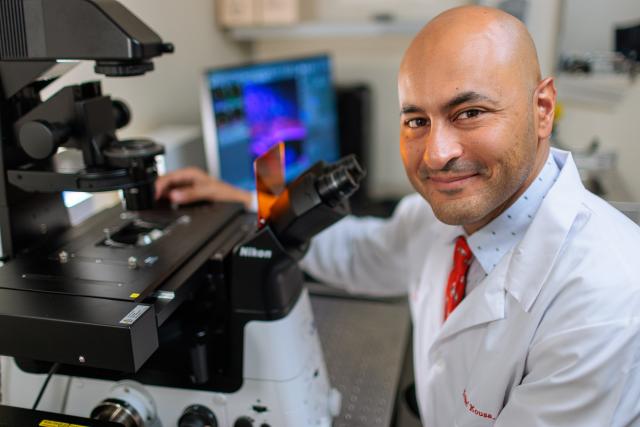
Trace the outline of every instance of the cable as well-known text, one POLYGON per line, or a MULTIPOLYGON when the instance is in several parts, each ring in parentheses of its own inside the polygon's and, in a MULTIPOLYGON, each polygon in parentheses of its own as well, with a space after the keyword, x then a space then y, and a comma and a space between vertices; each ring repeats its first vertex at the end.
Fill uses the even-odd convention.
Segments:
POLYGON ((5 356, 0 356, 0 405, 2 402, 2 370, 3 364, 5 360, 5 356))
POLYGON ((52 365, 46 378, 42 386, 34 404, 32 408, 34 410, 36 409, 43 395, 50 380, 53 375, 58 369, 61 363, 57 362, 52 365))
POLYGON ((64 393, 62 405, 60 412, 62 413, 66 413, 70 390, 73 377, 69 376, 67 382, 64 393))

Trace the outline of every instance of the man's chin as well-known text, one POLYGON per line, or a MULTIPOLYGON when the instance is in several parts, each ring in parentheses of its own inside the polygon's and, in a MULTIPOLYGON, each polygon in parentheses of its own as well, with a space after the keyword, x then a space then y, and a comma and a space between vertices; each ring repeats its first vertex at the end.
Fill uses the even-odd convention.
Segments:
POLYGON ((477 217, 472 217, 468 215, 462 214, 457 215, 449 213, 445 214, 441 214, 436 211, 434 211, 436 218, 441 222, 448 225, 457 226, 463 226, 474 223, 478 222, 477 217))
POLYGON ((470 193, 465 189, 454 194, 444 194, 426 186, 423 182, 419 182, 411 181, 414 187, 430 205, 437 219, 445 224, 463 226, 480 222, 490 213, 491 209, 487 205, 485 197, 477 193, 470 193))
POLYGON ((473 200, 463 199, 459 199, 454 201, 443 202, 439 201, 429 202, 436 217, 440 221, 448 225, 464 226, 481 222, 488 214, 485 209, 481 209, 477 204, 473 203, 473 200))

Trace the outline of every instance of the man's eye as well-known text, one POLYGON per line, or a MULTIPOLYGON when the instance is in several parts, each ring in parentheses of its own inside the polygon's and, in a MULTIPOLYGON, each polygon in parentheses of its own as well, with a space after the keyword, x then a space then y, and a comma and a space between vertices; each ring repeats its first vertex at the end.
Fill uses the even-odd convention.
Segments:
POLYGON ((462 112, 456 117, 459 119, 469 119, 474 118, 484 113, 480 110, 476 109, 471 109, 462 112))
POLYGON ((427 124, 427 120, 422 118, 413 118, 415 119, 410 119, 405 122, 406 125, 410 128, 416 128, 424 126, 427 124))

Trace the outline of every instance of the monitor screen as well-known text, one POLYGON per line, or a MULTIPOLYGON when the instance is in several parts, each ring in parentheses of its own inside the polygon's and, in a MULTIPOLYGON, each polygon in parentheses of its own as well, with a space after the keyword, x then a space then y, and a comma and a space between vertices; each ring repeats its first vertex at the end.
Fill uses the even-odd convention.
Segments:
POLYGON ((328 55, 282 61, 259 63, 235 67, 210 70, 204 73, 202 96, 202 116, 208 167, 211 174, 238 187, 250 190, 255 189, 253 160, 280 141, 285 143, 286 181, 291 181, 315 162, 322 160, 331 162, 337 160, 339 154, 336 103, 331 74, 330 61, 328 55))

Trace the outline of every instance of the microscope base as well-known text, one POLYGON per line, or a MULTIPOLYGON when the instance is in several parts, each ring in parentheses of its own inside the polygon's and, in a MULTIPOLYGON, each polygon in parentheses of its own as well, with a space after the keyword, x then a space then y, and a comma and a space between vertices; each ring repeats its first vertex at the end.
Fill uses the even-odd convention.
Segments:
MULTIPOLYGON (((255 321, 248 323, 245 329, 244 381, 242 386, 236 393, 223 393, 156 386, 141 386, 151 397, 155 404, 158 419, 164 427, 178 426, 178 422, 185 408, 195 404, 203 405, 214 413, 220 427, 233 427, 238 419, 252 420, 253 426, 288 427, 330 427, 332 419, 340 410, 340 397, 338 392, 330 387, 326 368, 313 318, 308 294, 305 289, 290 313, 284 318, 273 321, 255 321)), ((98 403, 107 398, 116 382, 75 377, 70 379, 66 398, 62 392, 67 377, 57 376, 52 382, 46 396, 56 388, 61 395, 57 398, 44 399, 39 409, 68 414, 87 417, 98 403), (61 407, 66 399, 66 410, 61 407)), ((30 378, 41 379, 45 376, 24 373, 12 362, 8 367, 12 372, 3 372, 3 378, 11 380, 5 384, 4 403, 16 406, 30 406, 31 402, 24 399, 37 395, 37 388, 32 388, 30 393, 25 393, 25 384, 31 383, 39 386, 42 382, 30 378)))

